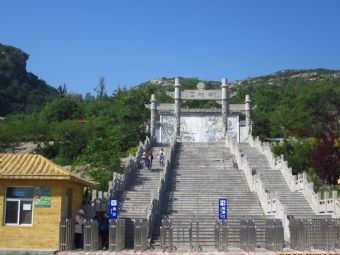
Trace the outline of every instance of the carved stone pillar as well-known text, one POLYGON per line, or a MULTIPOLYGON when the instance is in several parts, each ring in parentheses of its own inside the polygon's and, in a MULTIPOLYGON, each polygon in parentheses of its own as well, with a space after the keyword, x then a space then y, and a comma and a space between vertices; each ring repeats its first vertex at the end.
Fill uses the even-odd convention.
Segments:
POLYGON ((156 119, 157 105, 157 101, 155 95, 156 94, 152 94, 151 96, 151 100, 150 101, 151 105, 150 110, 151 108, 150 121, 150 134, 151 138, 154 138, 155 136, 155 129, 156 119))
POLYGON ((181 102, 181 85, 179 82, 179 78, 175 78, 175 86, 174 84, 175 90, 174 96, 175 102, 175 109, 174 113, 175 121, 175 131, 176 137, 180 137, 180 120, 181 102))
POLYGON ((252 121, 251 117, 252 113, 252 102, 250 96, 251 95, 246 95, 245 99, 245 103, 246 119, 246 127, 248 131, 248 134, 250 134, 252 130, 252 121))
POLYGON ((221 84, 222 92, 222 117, 223 131, 225 137, 227 134, 228 128, 228 124, 229 106, 229 94, 227 82, 227 79, 223 78, 225 79, 222 79, 222 86, 221 84))

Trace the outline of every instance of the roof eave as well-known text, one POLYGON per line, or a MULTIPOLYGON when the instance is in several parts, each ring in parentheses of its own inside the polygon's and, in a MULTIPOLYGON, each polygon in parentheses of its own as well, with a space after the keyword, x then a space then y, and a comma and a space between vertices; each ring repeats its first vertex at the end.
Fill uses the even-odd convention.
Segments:
POLYGON ((19 179, 26 180, 63 180, 75 182, 75 183, 80 184, 83 186, 90 187, 94 187, 95 185, 95 183, 75 176, 63 176, 43 175, 0 175, 0 179, 4 179, 19 180, 19 179))

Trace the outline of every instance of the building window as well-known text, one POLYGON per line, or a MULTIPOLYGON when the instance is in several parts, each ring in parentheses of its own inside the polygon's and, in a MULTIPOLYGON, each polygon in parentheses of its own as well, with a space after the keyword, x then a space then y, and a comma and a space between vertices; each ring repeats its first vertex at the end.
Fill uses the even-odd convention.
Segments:
POLYGON ((5 225, 32 225, 33 212, 32 214, 33 208, 33 201, 34 187, 7 187, 6 192, 5 215, 5 225))

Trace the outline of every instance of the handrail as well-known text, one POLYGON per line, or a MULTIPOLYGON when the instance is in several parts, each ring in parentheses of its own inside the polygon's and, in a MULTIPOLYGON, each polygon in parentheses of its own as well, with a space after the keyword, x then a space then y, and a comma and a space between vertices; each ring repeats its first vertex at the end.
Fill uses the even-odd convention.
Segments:
POLYGON ((249 162, 247 158, 247 155, 242 153, 237 142, 232 140, 229 138, 226 139, 227 146, 230 148, 231 153, 236 157, 238 168, 243 170, 245 174, 249 187, 251 192, 257 192, 262 207, 266 215, 268 215, 272 214, 272 211, 268 205, 271 205, 272 203, 270 200, 266 191, 263 187, 262 181, 258 178, 257 174, 252 174, 252 170, 250 166, 249 162))
POLYGON ((265 190, 263 184, 261 180, 256 173, 252 173, 252 169, 251 168, 246 154, 242 154, 238 143, 229 138, 226 139, 226 144, 230 149, 231 153, 236 157, 238 168, 243 170, 245 174, 251 192, 256 192, 258 196, 265 215, 275 215, 275 217, 282 219, 284 226, 286 240, 289 239, 288 222, 286 222, 287 215, 285 213, 285 208, 279 200, 275 193, 270 191, 265 190))
POLYGON ((115 172, 113 174, 113 179, 109 184, 109 188, 108 193, 110 197, 117 197, 119 192, 124 192, 128 187, 129 183, 132 173, 136 171, 141 165, 141 163, 143 152, 149 151, 151 147, 155 142, 155 140, 148 137, 147 136, 144 142, 145 143, 140 142, 136 153, 134 157, 130 154, 127 162, 124 168, 124 174, 120 174, 115 172))
POLYGON ((166 190, 166 185, 168 181, 169 172, 170 172, 172 167, 175 154, 175 148, 177 143, 176 139, 173 139, 170 144, 169 160, 167 158, 166 163, 164 167, 164 171, 162 171, 160 177, 159 181, 159 185, 156 191, 153 191, 151 195, 149 204, 148 209, 147 220, 148 218, 148 227, 147 234, 149 243, 150 245, 151 239, 151 235, 154 223, 154 222, 162 207, 163 202, 166 190))
POLYGON ((326 214, 324 213, 332 214, 333 217, 338 218, 340 217, 340 203, 338 199, 337 192, 335 191, 332 192, 332 197, 328 198, 328 192, 324 192, 324 199, 321 199, 321 193, 315 193, 313 183, 308 181, 306 172, 296 175, 292 175, 292 168, 288 167, 288 162, 284 159, 284 155, 280 155, 280 157, 276 157, 272 152, 270 143, 266 142, 261 142, 259 137, 254 138, 251 134, 248 136, 248 140, 251 147, 257 148, 259 152, 265 156, 269 163, 272 168, 280 171, 284 177, 291 191, 301 191, 316 214, 326 214))

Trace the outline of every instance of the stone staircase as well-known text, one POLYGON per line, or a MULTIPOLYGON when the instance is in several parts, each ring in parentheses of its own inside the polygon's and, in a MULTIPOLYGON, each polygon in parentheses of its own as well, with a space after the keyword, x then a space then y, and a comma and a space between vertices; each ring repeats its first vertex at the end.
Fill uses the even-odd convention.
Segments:
POLYGON ((270 166, 265 156, 260 153, 256 148, 250 147, 250 145, 246 143, 241 143, 240 146, 241 151, 247 155, 247 158, 250 164, 250 167, 256 169, 257 174, 261 180, 264 186, 264 189, 270 191, 275 191, 280 201, 284 207, 286 215, 292 215, 295 217, 303 217, 314 216, 316 215, 312 208, 303 194, 303 193, 298 191, 294 192, 291 191, 282 174, 279 170, 273 169, 270 166))
MULTIPOLYGON (((238 169, 236 164, 228 148, 222 143, 183 143, 179 145, 174 168, 170 174, 170 179, 168 185, 168 196, 167 207, 164 212, 163 218, 171 218, 174 228, 173 238, 178 247, 181 243, 184 245, 189 243, 189 234, 188 229, 192 218, 193 236, 195 240, 197 233, 196 224, 198 219, 199 232, 198 230, 200 248, 207 249, 214 246, 214 229, 216 221, 218 218, 218 198, 228 198, 228 222, 237 221, 241 218, 264 218, 264 213, 256 193, 250 192, 244 173, 238 169)), ((157 246, 157 233, 153 237, 157 246)))
POLYGON ((146 219, 148 215, 148 211, 150 206, 150 201, 153 191, 156 191, 160 184, 160 175, 164 167, 159 165, 159 162, 157 158, 158 153, 161 148, 163 148, 167 156, 168 150, 169 149, 160 145, 156 145, 152 150, 154 157, 151 172, 145 167, 137 170, 134 175, 131 179, 131 183, 128 184, 129 188, 120 196, 119 201, 119 219, 125 219, 125 248, 133 248, 133 241, 134 230, 133 219, 146 219))

